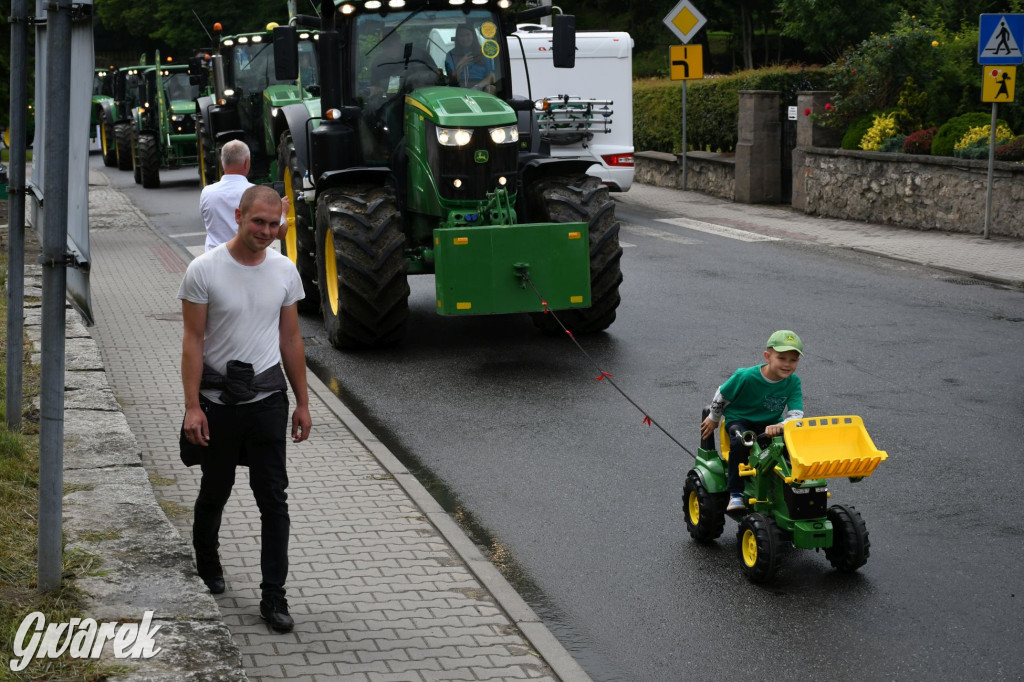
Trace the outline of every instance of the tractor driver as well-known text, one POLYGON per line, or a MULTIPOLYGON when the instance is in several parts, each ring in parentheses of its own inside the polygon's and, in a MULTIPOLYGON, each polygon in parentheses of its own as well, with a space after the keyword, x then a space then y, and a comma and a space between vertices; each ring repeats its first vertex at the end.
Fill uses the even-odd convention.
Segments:
POLYGON ((486 58, 483 53, 474 28, 469 24, 463 24, 456 27, 455 40, 455 46, 447 55, 445 61, 445 70, 451 85, 493 92, 494 88, 495 71, 494 60, 486 58))

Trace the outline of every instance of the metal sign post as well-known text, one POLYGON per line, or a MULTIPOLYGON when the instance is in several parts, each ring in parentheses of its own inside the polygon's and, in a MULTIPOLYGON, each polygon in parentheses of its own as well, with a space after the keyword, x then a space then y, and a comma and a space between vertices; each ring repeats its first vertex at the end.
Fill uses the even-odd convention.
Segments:
POLYGON ((688 150, 686 124, 686 79, 703 77, 702 54, 700 46, 688 47, 686 45, 706 23, 706 18, 687 0, 680 0, 662 21, 684 44, 683 46, 670 46, 670 72, 673 80, 682 80, 681 97, 681 177, 683 190, 687 189, 687 154, 688 150), (692 68, 692 63, 687 52, 695 52, 696 69, 692 68))
POLYGON ((1015 65, 1024 63, 1024 50, 1021 45, 1024 40, 1024 14, 981 14, 979 20, 978 63, 984 66, 994 66, 999 68, 983 70, 982 101, 992 103, 987 177, 984 216, 983 239, 989 239, 997 121, 997 109, 999 101, 1013 102, 1013 83, 1016 73, 1015 65))

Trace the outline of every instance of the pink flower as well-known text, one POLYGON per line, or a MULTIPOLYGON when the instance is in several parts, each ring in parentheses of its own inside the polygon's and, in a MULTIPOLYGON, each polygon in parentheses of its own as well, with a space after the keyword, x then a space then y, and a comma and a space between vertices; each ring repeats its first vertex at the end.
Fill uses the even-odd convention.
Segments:
POLYGON ((805 116, 809 116, 811 112, 811 109, 809 108, 805 108, 804 113, 805 116))
POLYGON ((824 106, 824 107, 826 111, 831 110, 832 106, 831 103, 826 103, 824 106))

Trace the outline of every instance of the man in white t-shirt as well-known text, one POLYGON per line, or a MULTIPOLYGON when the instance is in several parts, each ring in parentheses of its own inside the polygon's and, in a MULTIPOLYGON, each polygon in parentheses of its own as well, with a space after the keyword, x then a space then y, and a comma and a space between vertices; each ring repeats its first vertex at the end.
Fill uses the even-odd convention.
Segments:
MULTIPOLYGON (((250 187, 254 186, 247 178, 251 166, 250 150, 242 140, 230 140, 221 148, 221 163, 223 174, 220 180, 204 187, 201 193, 199 205, 207 235, 204 249, 208 251, 232 238, 237 230, 235 215, 242 194, 250 187)), ((287 222, 283 219, 277 238, 283 240, 287 227, 287 222)), ((287 198, 281 198, 282 213, 286 215, 289 207, 287 198)))
POLYGON ((219 554, 219 531, 224 507, 231 493, 237 465, 248 466, 250 483, 261 517, 261 614, 277 632, 288 632, 295 626, 285 598, 290 524, 287 501, 286 440, 288 416, 287 378, 297 402, 291 420, 291 435, 295 443, 308 439, 311 423, 306 382, 304 348, 298 320, 297 301, 303 298, 303 287, 296 268, 287 257, 267 248, 277 237, 280 220, 280 200, 274 189, 256 185, 244 191, 235 214, 238 230, 230 240, 190 262, 178 293, 184 320, 182 375, 186 409, 182 427, 182 459, 187 464, 201 464, 202 476, 194 509, 193 538, 198 573, 214 595, 226 590, 219 554))

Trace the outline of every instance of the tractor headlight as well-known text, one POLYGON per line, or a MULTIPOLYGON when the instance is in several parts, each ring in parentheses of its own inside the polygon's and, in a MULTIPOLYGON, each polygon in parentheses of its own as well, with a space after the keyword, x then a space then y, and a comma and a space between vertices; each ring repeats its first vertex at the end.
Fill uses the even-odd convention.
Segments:
POLYGON ((492 141, 496 144, 514 143, 518 142, 519 136, 517 125, 510 125, 490 129, 489 133, 492 141))
POLYGON ((459 128, 436 128, 437 141, 444 146, 454 146, 461 147, 466 145, 471 141, 473 131, 459 128))

